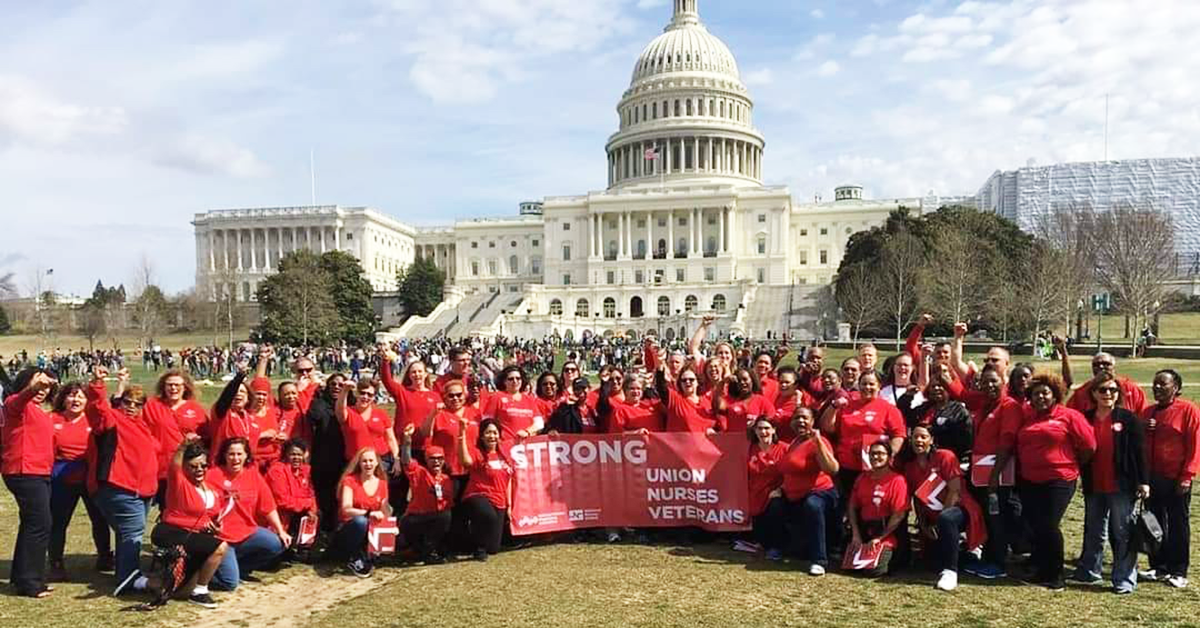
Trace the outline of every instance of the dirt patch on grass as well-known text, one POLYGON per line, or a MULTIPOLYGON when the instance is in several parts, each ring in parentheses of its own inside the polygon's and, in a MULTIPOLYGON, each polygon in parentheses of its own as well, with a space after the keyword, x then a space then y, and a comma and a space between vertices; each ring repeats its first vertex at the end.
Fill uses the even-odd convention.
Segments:
POLYGON ((323 576, 311 570, 274 582, 258 585, 243 585, 233 594, 220 594, 218 610, 198 610, 193 621, 187 623, 192 628, 214 628, 236 625, 270 628, 293 628, 305 625, 313 615, 329 610, 337 605, 367 594, 396 580, 403 573, 398 570, 377 570, 372 578, 362 579, 346 576, 323 576))

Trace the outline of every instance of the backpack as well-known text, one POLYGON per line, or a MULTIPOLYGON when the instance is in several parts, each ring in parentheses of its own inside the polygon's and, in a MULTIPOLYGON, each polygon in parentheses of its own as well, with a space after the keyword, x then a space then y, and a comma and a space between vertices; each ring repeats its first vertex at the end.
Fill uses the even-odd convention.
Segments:
POLYGON ((150 570, 146 573, 151 576, 158 576, 160 583, 159 589, 154 599, 136 608, 143 611, 155 610, 165 605, 184 583, 187 578, 187 554, 185 548, 181 545, 155 548, 150 570))

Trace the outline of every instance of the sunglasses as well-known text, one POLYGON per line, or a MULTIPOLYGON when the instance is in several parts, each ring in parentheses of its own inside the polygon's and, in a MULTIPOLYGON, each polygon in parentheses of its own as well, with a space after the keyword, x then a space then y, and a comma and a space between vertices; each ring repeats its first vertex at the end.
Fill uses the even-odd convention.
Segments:
POLYGON ((299 368, 301 369, 297 369, 297 372, 301 374, 307 374, 313 372, 314 368, 299 368))
POLYGON ((1096 390, 1101 394, 1119 394, 1119 388, 1115 387, 1101 387, 1096 390))
POLYGON ((190 470, 205 470, 210 466, 206 463, 202 463, 200 464, 190 464, 186 466, 190 470))
POLYGON ((460 392, 456 393, 447 393, 445 396, 449 399, 462 398, 464 397, 464 393, 460 392))
POLYGON ((697 382, 697 378, 681 378, 680 381, 684 383, 693 383, 697 382))
POLYGON ((522 381, 523 379, 522 377, 518 376, 510 376, 506 378, 506 381, 522 381))

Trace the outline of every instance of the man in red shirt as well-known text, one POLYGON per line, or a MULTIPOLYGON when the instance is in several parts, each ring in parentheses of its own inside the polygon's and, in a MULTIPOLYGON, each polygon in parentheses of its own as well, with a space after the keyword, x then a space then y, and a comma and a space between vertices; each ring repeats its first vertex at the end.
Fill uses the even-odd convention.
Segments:
MULTIPOLYGON (((1093 378, 1086 382, 1073 392, 1065 405, 1084 414, 1096 407, 1091 393, 1096 377, 1103 373, 1115 376, 1116 358, 1110 354, 1102 352, 1093 356, 1091 363, 1093 378)), ((1121 405, 1135 414, 1140 414, 1146 405, 1145 396, 1138 385, 1127 378, 1117 377, 1117 381, 1122 391, 1121 405)), ((1062 372, 1063 378, 1069 387, 1072 383, 1071 367, 1066 343, 1061 338, 1055 337, 1055 344, 1061 356, 1062 372)))
POLYGON ((457 380, 465 382, 471 373, 471 366, 472 354, 466 347, 456 346, 449 351, 448 358, 450 365, 449 370, 437 378, 434 387, 434 391, 440 396, 445 383, 451 380, 457 380))
POLYGON ((1200 470, 1200 411, 1195 404, 1179 398, 1183 378, 1175 371, 1168 369, 1157 372, 1152 385, 1156 404, 1144 410, 1142 414, 1146 429, 1147 457, 1150 469, 1150 496, 1147 506, 1163 526, 1164 536, 1158 552, 1150 557, 1150 571, 1139 574, 1145 580, 1165 580, 1174 587, 1183 588, 1188 584, 1187 576, 1190 554, 1190 500, 1193 479, 1200 470))
MULTIPOLYGON (((976 378, 977 372, 974 365, 964 362, 963 343, 968 330, 967 324, 959 322, 954 326, 954 342, 951 348, 950 366, 956 378, 961 381, 969 388, 976 388, 976 378)), ((989 348, 985 356, 985 364, 992 365, 1004 376, 1006 385, 1011 360, 1011 356, 1007 349, 999 346, 994 346, 989 348)))

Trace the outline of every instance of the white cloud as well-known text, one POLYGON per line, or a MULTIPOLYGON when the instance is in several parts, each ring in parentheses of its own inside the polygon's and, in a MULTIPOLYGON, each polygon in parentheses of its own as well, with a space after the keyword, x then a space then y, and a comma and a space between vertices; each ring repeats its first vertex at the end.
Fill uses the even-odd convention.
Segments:
POLYGON ((833 60, 827 60, 819 66, 816 71, 819 76, 826 77, 830 77, 836 75, 841 69, 839 64, 833 60))
POLYGON ((830 45, 837 39, 835 33, 821 33, 816 35, 793 55, 794 61, 806 61, 816 58, 818 54, 828 49, 830 45))
POLYGON ((206 175, 218 175, 236 178, 257 178, 266 176, 271 170, 252 151, 227 139, 199 133, 189 133, 160 148, 153 157, 153 161, 160 165, 206 175))
POLYGON ((758 70, 748 72, 743 75, 743 80, 747 86, 762 85, 767 85, 772 83, 774 79, 773 71, 768 68, 763 68, 758 70))
POLYGON ((0 76, 0 146, 7 142, 20 142, 38 145, 60 145, 82 137, 93 136, 110 136, 122 132, 128 123, 125 111, 119 107, 104 107, 69 103, 50 94, 30 80, 19 76, 0 76))

